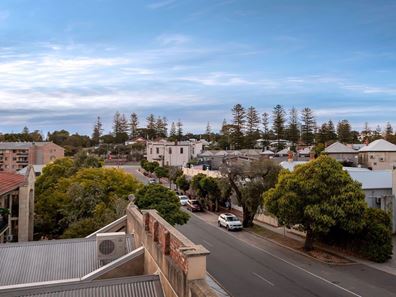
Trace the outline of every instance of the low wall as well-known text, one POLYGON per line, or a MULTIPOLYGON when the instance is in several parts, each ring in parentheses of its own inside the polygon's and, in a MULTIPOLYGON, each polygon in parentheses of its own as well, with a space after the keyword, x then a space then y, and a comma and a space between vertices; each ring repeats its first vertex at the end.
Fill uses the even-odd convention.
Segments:
MULTIPOLYGON (((135 246, 144 246, 145 250, 145 274, 151 274, 156 273, 160 275, 161 281, 163 285, 164 292, 167 297, 180 297, 199 296, 199 291, 203 291, 207 292, 207 288, 196 284, 206 284, 206 257, 209 253, 202 245, 196 245, 178 231, 168 223, 154 210, 143 210, 142 214, 137 207, 130 203, 127 209, 127 233, 134 233, 135 246)), ((209 290, 207 296, 218 296, 210 290, 209 290)))

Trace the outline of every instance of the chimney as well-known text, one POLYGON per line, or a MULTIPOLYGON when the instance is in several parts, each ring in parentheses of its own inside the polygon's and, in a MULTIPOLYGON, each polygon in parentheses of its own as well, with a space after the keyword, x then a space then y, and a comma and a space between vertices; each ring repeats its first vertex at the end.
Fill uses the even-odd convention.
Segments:
POLYGON ((289 163, 293 162, 293 152, 289 150, 288 153, 288 161, 289 163))

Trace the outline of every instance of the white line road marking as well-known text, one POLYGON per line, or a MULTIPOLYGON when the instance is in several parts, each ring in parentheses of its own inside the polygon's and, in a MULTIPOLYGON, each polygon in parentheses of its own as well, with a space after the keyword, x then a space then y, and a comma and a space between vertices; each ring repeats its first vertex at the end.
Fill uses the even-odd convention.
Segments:
POLYGON ((305 269, 305 268, 299 266, 289 261, 271 253, 266 250, 256 246, 248 242, 246 242, 242 240, 235 235, 222 229, 223 228, 218 228, 214 225, 207 222, 199 216, 196 214, 192 213, 194 216, 208 224, 208 225, 213 227, 224 232, 224 233, 229 235, 244 243, 257 249, 275 258, 296 268, 301 270, 310 275, 321 280, 326 283, 334 286, 354 296, 358 297, 362 297, 362 296, 345 288, 330 281, 305 269))
POLYGON ((274 286, 274 284, 260 275, 254 272, 252 272, 253 276, 254 274, 255 276, 269 284, 269 285, 274 286))
POLYGON ((202 241, 207 244, 207 245, 212 247, 214 245, 205 240, 202 241))

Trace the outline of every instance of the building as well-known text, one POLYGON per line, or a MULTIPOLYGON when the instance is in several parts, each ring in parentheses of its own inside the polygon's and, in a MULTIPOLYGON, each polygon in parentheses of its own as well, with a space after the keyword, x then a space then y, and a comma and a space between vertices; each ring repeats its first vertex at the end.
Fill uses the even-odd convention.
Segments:
POLYGON ((0 208, 2 211, 0 214, 0 242, 17 241, 21 242, 25 241, 29 241, 33 239, 34 209, 34 192, 35 174, 32 167, 28 166, 27 170, 25 175, 7 172, 0 172, 0 208))
POLYGON ((64 158, 64 149, 61 147, 51 142, 0 142, 0 171, 11 172, 15 172, 29 165, 43 165, 60 158, 64 158))
POLYGON ((358 151, 343 144, 339 142, 336 142, 325 148, 324 153, 329 156, 344 164, 347 164, 352 166, 356 166, 358 163, 358 151))
POLYGON ((171 142, 164 141, 154 142, 148 142, 146 150, 147 154, 147 160, 151 162, 156 161, 162 166, 174 166, 185 167, 189 162, 197 157, 204 149, 206 142, 194 140, 189 141, 171 142))
POLYGON ((358 152, 359 164, 370 169, 375 170, 382 170, 386 169, 391 170, 396 166, 396 145, 393 144, 383 139, 379 139, 372 142, 368 145, 361 148, 358 152))
POLYGON ((154 209, 141 212, 133 205, 129 205, 126 215, 85 238, 57 240, 47 240, 25 243, 12 243, 0 246, 0 296, 36 296, 40 297, 53 296, 144 297, 195 297, 202 296, 213 297, 217 296, 207 282, 206 258, 209 253, 203 246, 194 244, 166 222, 154 209))

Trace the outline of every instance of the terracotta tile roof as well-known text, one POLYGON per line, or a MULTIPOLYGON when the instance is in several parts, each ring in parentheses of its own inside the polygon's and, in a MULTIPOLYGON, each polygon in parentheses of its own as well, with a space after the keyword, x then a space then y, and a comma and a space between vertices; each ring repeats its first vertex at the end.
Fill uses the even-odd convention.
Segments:
POLYGON ((4 172, 0 172, 0 195, 2 195, 15 189, 19 187, 24 181, 25 180, 25 176, 19 174, 13 173, 4 172))

